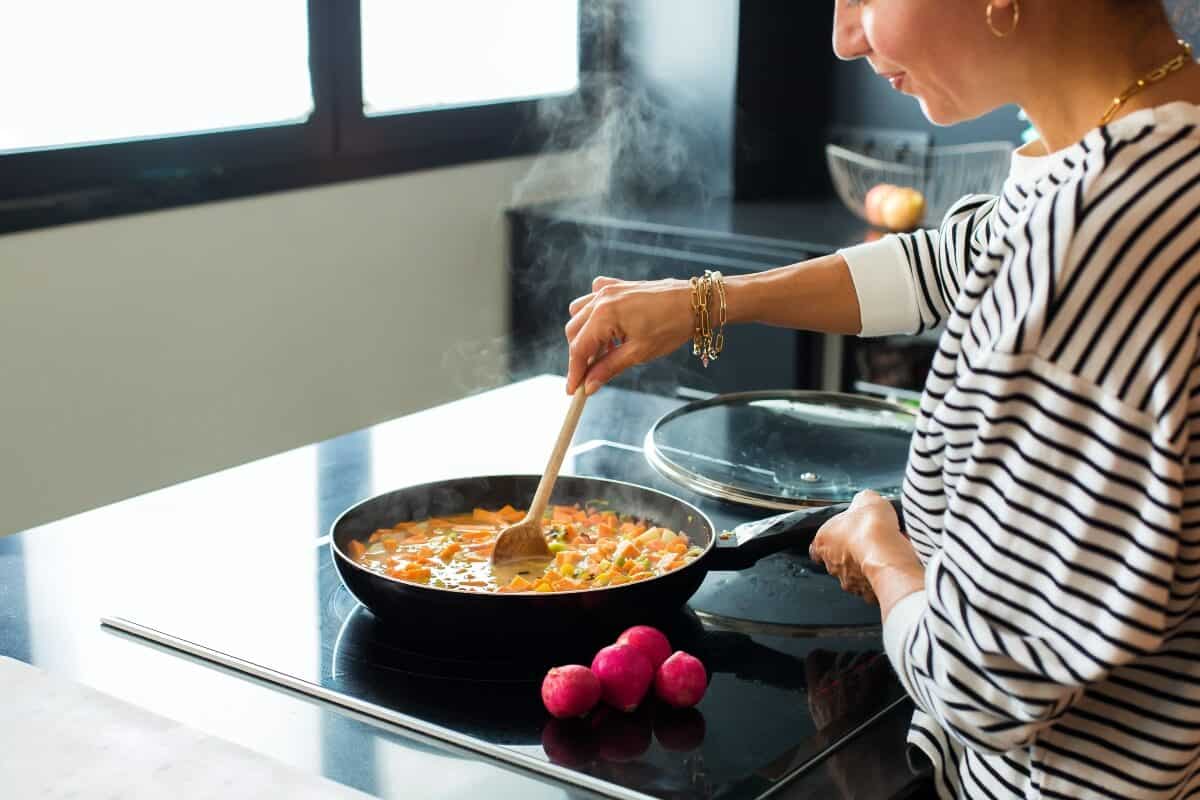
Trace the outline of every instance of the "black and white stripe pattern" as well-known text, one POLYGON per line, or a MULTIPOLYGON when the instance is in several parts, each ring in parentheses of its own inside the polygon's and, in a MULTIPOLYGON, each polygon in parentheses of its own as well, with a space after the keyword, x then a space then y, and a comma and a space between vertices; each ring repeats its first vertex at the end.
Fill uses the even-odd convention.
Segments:
POLYGON ((940 230, 901 236, 916 293, 922 331, 946 323, 922 401, 904 492, 907 531, 926 566, 926 606, 904 640, 901 677, 919 707, 909 739, 934 761, 943 798, 1186 798, 1200 795, 1200 345, 1200 106, 1174 104, 1129 115, 1052 157, 1033 176, 1013 176, 999 197, 967 197, 948 214, 940 230))

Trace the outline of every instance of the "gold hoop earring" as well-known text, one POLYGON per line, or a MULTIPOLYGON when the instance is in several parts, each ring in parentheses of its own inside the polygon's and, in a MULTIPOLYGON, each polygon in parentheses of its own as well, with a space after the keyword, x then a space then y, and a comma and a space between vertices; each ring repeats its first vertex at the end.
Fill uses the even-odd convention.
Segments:
POLYGON ((1002 31, 996 27, 993 21, 994 2, 989 2, 986 11, 986 18, 987 24, 993 35, 999 38, 1004 38, 1015 32, 1018 26, 1020 18, 1020 5, 1019 0, 1013 0, 1013 20, 1010 28, 1006 31, 1002 31))

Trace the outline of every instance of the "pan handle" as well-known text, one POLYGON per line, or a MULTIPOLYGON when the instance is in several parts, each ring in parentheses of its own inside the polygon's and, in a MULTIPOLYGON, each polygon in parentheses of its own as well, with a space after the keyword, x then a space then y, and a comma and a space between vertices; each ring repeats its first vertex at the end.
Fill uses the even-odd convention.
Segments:
MULTIPOLYGON (((849 504, 838 504, 799 510, 740 525, 733 530, 717 534, 715 545, 710 554, 709 570, 737 570, 749 567, 765 556, 790 548, 808 548, 820 527, 828 520, 849 508, 849 504)), ((891 503, 896 512, 902 531, 904 519, 900 499, 891 499, 891 503)))

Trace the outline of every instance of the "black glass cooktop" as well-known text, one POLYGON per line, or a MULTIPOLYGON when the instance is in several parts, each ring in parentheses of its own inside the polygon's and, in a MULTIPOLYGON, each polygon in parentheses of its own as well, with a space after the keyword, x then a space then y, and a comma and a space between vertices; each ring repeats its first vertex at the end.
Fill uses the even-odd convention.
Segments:
MULTIPOLYGON (((674 646, 697 655, 710 671, 710 687, 698 708, 681 711, 649 701, 631 715, 600 708, 583 721, 559 722, 540 706, 539 683, 548 666, 586 662, 611 632, 560 642, 515 641, 486 652, 445 632, 434 645, 402 636, 356 603, 338 579, 324 539, 306 545, 306 552, 267 554, 275 562, 269 591, 288 592, 309 581, 297 620, 265 619, 237 602, 235 590, 205 598, 158 599, 144 608, 124 609, 111 624, 167 645, 491 757, 541 772, 610 797, 756 798, 775 793, 904 697, 881 648, 878 611, 841 592, 833 578, 813 573, 802 553, 778 553, 739 573, 711 573, 690 604, 663 625, 674 646)), ((565 468, 578 474, 609 477, 662 488, 701 507, 720 529, 762 515, 756 511, 718 503, 670 485, 647 466, 638 447, 595 440, 576 446, 565 468)))

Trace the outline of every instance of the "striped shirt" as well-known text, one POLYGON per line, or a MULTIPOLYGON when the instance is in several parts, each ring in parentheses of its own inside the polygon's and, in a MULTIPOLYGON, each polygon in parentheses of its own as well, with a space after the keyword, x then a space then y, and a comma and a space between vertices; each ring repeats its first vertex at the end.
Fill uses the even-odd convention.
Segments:
POLYGON ((917 707, 908 739, 933 762, 942 798, 1186 798, 1200 795, 1200 117, 1200 105, 1173 103, 1129 114, 1053 155, 1034 158, 1017 153, 1001 195, 963 197, 936 230, 896 236, 844 251, 862 308, 864 335, 923 331, 945 324, 924 392, 904 485, 906 532, 925 567, 925 589, 897 603, 884 626, 885 642, 893 665, 917 707))

